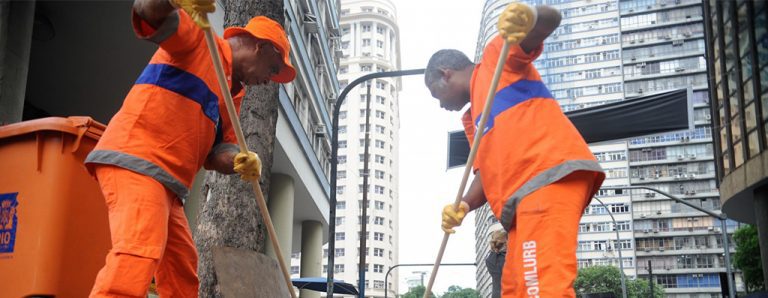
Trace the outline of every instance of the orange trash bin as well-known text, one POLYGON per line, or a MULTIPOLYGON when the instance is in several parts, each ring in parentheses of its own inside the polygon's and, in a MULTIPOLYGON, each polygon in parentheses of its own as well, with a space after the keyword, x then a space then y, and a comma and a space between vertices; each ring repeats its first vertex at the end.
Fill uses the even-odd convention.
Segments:
POLYGON ((86 156, 94 147, 106 127, 88 117, 52 117, 18 123, 0 127, 0 233, 0 281, 3 285, 0 290, 0 297, 21 297, 36 296, 59 297, 87 297, 98 271, 104 264, 106 255, 111 245, 106 206, 97 181, 88 173, 83 163, 86 156))

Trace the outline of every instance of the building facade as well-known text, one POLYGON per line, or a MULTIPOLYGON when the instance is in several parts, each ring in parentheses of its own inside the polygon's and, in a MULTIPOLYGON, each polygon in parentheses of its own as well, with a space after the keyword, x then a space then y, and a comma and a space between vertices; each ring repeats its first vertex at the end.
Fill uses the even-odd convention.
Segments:
MULTIPOLYGON (((394 270, 389 278, 385 278, 386 272, 398 262, 398 176, 399 102, 400 80, 396 78, 383 78, 372 80, 357 86, 348 93, 339 113, 339 138, 337 197, 335 247, 334 251, 324 250, 324 275, 327 271, 327 254, 335 256, 334 278, 356 285, 360 284, 359 262, 360 258, 359 244, 363 219, 366 221, 366 259, 364 287, 366 297, 384 297, 385 281, 391 298, 398 292, 398 273, 394 270), (367 218, 362 219, 363 178, 367 175, 368 179, 367 200, 367 218), (364 172, 364 154, 366 133, 369 137, 368 173, 364 172), (370 92, 370 123, 366 126, 366 102, 369 88, 370 92)), ((399 33, 396 16, 396 8, 390 0, 342 0, 340 11, 340 31, 339 48, 341 56, 338 72, 340 90, 344 88, 352 81, 366 74, 376 72, 398 70, 400 66, 399 33)))
MULTIPOLYGON (((561 26, 544 42, 544 52, 534 63, 548 87, 564 111, 568 111, 671 90, 688 88, 693 89, 694 129, 690 130, 590 146, 606 172, 607 178, 604 186, 642 185, 668 192, 710 210, 720 211, 720 202, 715 177, 715 167, 705 53, 705 41, 701 0, 654 0, 632 1, 602 0, 536 0, 524 2, 536 5, 545 4, 557 8, 563 16, 561 26)), ((577 255, 580 268, 597 265, 618 265, 617 248, 621 248, 625 273, 632 277, 647 278, 649 260, 654 274, 654 281, 664 286, 667 297, 719 297, 721 292, 719 274, 725 272, 719 228, 719 221, 652 192, 601 190, 597 196, 606 206, 594 199, 586 209, 581 222, 577 255), (617 246, 614 229, 618 229, 620 241, 617 246), (613 214, 617 224, 608 216, 609 212, 613 214)), ((487 0, 485 4, 476 54, 480 56, 484 46, 496 32, 496 21, 508 0, 487 0)), ((478 242, 486 242, 482 237, 483 219, 478 215, 478 242)), ((737 225, 729 221, 729 233, 737 225)), ((482 280, 479 267, 478 282, 482 280)))
POLYGON ((768 33, 765 25, 768 14, 764 1, 704 1, 705 30, 707 34, 708 63, 711 91, 709 95, 709 104, 715 129, 715 157, 724 211, 735 220, 756 225, 759 231, 764 277, 768 280, 768 231, 768 214, 766 180, 768 173, 765 168, 768 124, 766 120, 768 116, 768 33))
MULTIPOLYGON (((101 2, 55 1, 4 1, 0 5, 0 125, 49 116, 89 116, 102 123, 107 123, 121 105, 125 96, 158 47, 153 43, 137 39, 132 30, 130 17, 131 1, 101 2)), ((301 1, 285 0, 284 26, 291 46, 290 58, 297 71, 296 81, 279 86, 275 145, 271 170, 270 212, 285 256, 304 251, 302 262, 319 264, 301 276, 317 276, 321 274, 320 259, 327 232, 329 197, 330 113, 334 97, 338 92, 337 68, 334 36, 338 36, 339 24, 337 1, 301 1)), ((195 230, 201 191, 199 178, 185 205, 191 228, 195 230)), ((219 8, 209 19, 215 32, 220 35, 223 31, 224 13, 219 8)), ((201 178, 206 174, 202 170, 197 176, 201 178)), ((219 1, 216 6, 223 7, 224 1, 219 1)), ((275 254, 267 244, 269 254, 275 254)))
MULTIPOLYGON (((715 176, 711 117, 709 117, 709 99, 702 3, 695 0, 655 0, 651 1, 620 1, 622 56, 624 75, 624 93, 627 98, 682 88, 691 88, 695 129, 629 140, 630 184, 647 186, 662 190, 711 211, 720 212, 721 204, 715 176)), ((648 278, 649 264, 654 273, 654 281, 663 286, 669 297, 720 297, 722 291, 720 273, 726 272, 719 219, 713 218, 671 200, 646 191, 632 191, 632 195, 638 278, 648 278)), ((732 233, 736 225, 729 219, 727 233, 732 233)), ((735 251, 732 244, 731 253, 735 251)))

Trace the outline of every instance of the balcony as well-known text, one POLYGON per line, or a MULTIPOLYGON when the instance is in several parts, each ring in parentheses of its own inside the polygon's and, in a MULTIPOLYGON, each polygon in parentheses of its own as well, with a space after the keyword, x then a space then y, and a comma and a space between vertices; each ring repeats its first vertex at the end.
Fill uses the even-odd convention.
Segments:
MULTIPOLYGON (((696 0, 660 0, 656 2, 658 3, 647 5, 637 5, 629 7, 625 6, 620 9, 621 16, 628 16, 640 14, 657 11, 666 10, 673 8, 682 8, 680 7, 699 5, 702 3, 696 0)), ((622 2, 625 3, 634 3, 632 2, 622 2)))
POLYGON ((664 159, 648 160, 630 160, 629 162, 632 167, 651 165, 665 164, 672 163, 676 163, 692 161, 710 161, 715 159, 711 152, 707 154, 688 154, 684 155, 668 156, 664 159))

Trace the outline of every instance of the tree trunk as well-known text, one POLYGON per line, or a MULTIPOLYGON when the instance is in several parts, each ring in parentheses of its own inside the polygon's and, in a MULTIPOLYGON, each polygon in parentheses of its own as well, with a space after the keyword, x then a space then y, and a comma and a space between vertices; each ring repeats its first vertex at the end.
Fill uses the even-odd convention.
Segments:
MULTIPOLYGON (((199 254, 198 271, 200 282, 199 297, 222 297, 213 265, 212 248, 216 246, 225 246, 251 250, 264 253, 267 238, 266 229, 260 215, 250 183, 241 181, 237 175, 223 175, 210 170, 207 175, 202 189, 204 201, 199 216, 195 239, 199 254)), ((278 85, 273 82, 265 86, 249 87, 241 108, 241 123, 249 149, 259 155, 264 166, 260 183, 265 199, 269 191, 270 171, 272 166, 275 137, 275 128, 278 115, 278 85)), ((224 5, 225 15, 225 27, 234 26, 244 26, 253 16, 262 15, 272 18, 282 25, 284 21, 283 0, 230 0, 224 5)))

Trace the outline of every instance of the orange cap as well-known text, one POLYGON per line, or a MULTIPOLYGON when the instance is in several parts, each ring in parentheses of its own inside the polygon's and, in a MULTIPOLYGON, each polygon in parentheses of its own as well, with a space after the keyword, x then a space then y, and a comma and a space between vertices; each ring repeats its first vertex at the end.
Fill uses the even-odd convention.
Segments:
POLYGON ((254 37, 270 41, 278 50, 281 54, 285 65, 279 73, 270 78, 273 81, 279 83, 286 83, 291 81, 295 78, 296 72, 290 61, 289 55, 290 47, 286 34, 282 26, 270 18, 262 16, 258 16, 251 19, 245 27, 230 27, 225 29, 224 34, 224 38, 228 38, 240 34, 249 34, 254 37))

